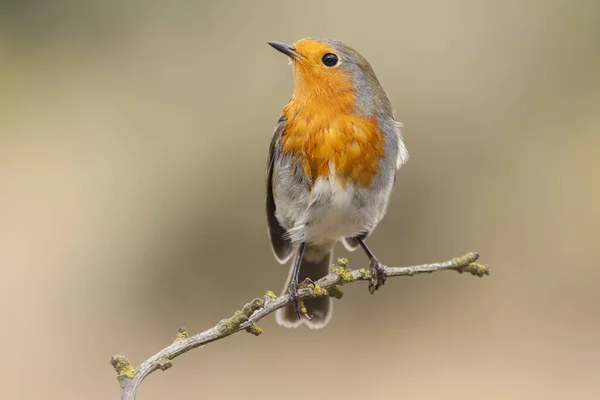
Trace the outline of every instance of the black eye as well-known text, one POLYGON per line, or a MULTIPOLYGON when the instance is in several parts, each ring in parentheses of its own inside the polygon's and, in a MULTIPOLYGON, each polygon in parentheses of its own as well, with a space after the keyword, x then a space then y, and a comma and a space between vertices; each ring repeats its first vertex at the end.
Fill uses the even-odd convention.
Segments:
POLYGON ((332 53, 326 53, 322 58, 322 60, 323 64, 329 67, 333 67, 334 66, 338 63, 338 56, 332 53))

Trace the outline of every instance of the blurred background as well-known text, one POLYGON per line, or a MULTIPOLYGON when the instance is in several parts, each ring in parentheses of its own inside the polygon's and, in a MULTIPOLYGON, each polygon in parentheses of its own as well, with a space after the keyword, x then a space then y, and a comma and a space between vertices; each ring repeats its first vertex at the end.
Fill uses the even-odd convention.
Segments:
MULTIPOLYGON (((190 398, 303 399, 307 394, 352 399, 597 399, 600 395, 600 256, 597 249, 600 230, 600 2, 596 1, 344 1, 145 1, 5 0, 0 3, 0 237, 2 352, 0 398, 117 399, 120 390, 108 357, 124 352, 136 365, 171 342, 182 324, 192 333, 207 329, 265 290, 280 292, 288 271, 271 256, 263 210, 265 159, 274 124, 292 92, 292 73, 285 58, 264 43, 269 40, 292 42, 307 36, 334 37, 352 45, 372 63, 402 122, 411 159, 400 172, 388 215, 369 242, 384 264, 398 266, 445 260, 475 250, 493 271, 485 280, 451 273, 392 279, 374 296, 368 295, 366 283, 347 286, 330 325, 322 331, 282 329, 269 317, 260 324, 265 333, 258 338, 242 333, 181 356, 169 372, 152 374, 141 387, 138 399, 190 398)), ((363 253, 349 255, 352 268, 368 266, 363 253)), ((336 254, 347 255, 340 245, 336 254)))

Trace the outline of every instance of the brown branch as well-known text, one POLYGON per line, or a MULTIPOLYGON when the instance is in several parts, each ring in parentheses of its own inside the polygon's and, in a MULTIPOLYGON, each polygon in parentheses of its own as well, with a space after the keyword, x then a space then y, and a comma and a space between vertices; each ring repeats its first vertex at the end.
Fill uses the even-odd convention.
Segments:
MULTIPOLYGON (((164 371, 172 366, 172 360, 176 357, 193 349, 223 338, 243 330, 258 336, 262 331, 256 322, 293 301, 289 295, 276 296, 272 292, 268 292, 261 298, 256 298, 237 311, 229 318, 221 320, 217 325, 210 329, 192 336, 188 335, 184 328, 180 328, 177 337, 173 343, 151 357, 135 369, 124 355, 114 355, 110 360, 118 375, 118 379, 121 386, 121 400, 134 400, 140 384, 149 374, 159 369, 164 371)), ((332 272, 314 283, 314 286, 302 288, 299 292, 299 299, 303 299, 322 296, 341 298, 342 294, 340 287, 350 282, 371 280, 371 273, 368 269, 350 270, 347 266, 349 262, 345 259, 339 259, 332 272)), ((384 267, 388 277, 399 276, 411 276, 417 274, 451 270, 461 273, 467 272, 473 275, 481 277, 489 274, 489 269, 485 266, 475 263, 479 255, 473 252, 460 257, 444 262, 405 267, 384 267)))

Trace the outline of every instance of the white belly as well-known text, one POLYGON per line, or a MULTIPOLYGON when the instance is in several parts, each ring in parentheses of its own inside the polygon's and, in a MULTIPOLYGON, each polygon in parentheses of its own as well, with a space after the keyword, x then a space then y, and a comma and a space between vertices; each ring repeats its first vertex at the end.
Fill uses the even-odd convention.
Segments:
POLYGON ((345 237, 352 237, 364 232, 371 231, 384 215, 389 193, 375 193, 365 189, 356 189, 352 183, 342 184, 333 174, 326 178, 317 178, 309 196, 304 199, 294 199, 297 206, 287 210, 296 215, 287 215, 294 221, 293 226, 288 232, 289 237, 295 242, 310 242, 314 243, 327 242, 334 240, 340 240, 345 237))

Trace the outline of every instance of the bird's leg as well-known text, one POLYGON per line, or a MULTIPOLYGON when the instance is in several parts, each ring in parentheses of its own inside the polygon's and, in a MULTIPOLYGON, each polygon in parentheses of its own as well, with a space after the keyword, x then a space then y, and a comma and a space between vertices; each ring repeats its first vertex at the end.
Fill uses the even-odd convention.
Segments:
POLYGON ((307 314, 303 310, 303 302, 298 299, 298 291, 299 285, 298 278, 301 264, 305 247, 305 243, 301 243, 299 247, 293 266, 292 275, 288 291, 294 302, 295 310, 297 315, 300 320, 302 314, 307 314))
POLYGON ((371 278, 369 284, 369 291, 372 295, 381 285, 385 284, 387 277, 384 266, 383 266, 368 247, 362 238, 357 238, 360 245, 370 259, 370 266, 371 278))

